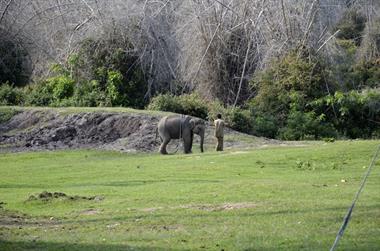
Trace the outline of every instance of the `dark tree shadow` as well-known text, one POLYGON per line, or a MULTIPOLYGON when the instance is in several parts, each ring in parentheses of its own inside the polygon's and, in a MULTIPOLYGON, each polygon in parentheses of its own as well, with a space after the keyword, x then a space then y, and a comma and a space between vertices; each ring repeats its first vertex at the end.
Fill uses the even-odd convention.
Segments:
POLYGON ((1 57, 0 64, 0 84, 8 82, 17 86, 23 86, 29 83, 33 68, 31 59, 24 46, 20 42, 15 39, 10 39, 11 35, 0 28, 0 53, 1 57))
POLYGON ((73 251, 77 250, 84 251, 126 251, 130 250, 139 251, 179 251, 179 249, 175 249, 154 247, 139 247, 127 245, 111 244, 94 244, 72 243, 45 242, 37 241, 33 242, 33 241, 28 242, 24 241, 17 241, 13 242, 0 240, 0 250, 3 251, 35 250, 38 251, 48 250, 55 251, 73 251))

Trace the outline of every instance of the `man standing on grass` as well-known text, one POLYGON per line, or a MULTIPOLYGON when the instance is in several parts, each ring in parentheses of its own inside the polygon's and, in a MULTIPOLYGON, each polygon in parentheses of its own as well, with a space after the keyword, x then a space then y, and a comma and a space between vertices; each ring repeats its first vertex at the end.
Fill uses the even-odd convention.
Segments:
POLYGON ((223 119, 222 121, 222 116, 221 114, 217 114, 217 118, 214 122, 215 127, 215 131, 214 135, 217 139, 217 142, 216 151, 223 151, 223 143, 224 131, 224 127, 225 123, 223 119))

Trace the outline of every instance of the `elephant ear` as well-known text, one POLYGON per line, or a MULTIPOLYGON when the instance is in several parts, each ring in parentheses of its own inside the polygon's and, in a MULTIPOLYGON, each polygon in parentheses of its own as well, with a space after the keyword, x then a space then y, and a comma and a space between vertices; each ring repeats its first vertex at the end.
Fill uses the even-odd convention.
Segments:
POLYGON ((191 131, 192 130, 195 128, 196 124, 196 120, 194 119, 192 119, 188 122, 190 122, 191 131))

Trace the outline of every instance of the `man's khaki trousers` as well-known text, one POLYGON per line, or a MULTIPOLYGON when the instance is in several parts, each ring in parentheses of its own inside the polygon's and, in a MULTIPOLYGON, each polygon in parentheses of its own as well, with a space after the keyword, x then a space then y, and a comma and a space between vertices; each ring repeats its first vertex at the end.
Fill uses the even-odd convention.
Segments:
POLYGON ((217 142, 216 151, 223 151, 223 137, 217 137, 217 142))

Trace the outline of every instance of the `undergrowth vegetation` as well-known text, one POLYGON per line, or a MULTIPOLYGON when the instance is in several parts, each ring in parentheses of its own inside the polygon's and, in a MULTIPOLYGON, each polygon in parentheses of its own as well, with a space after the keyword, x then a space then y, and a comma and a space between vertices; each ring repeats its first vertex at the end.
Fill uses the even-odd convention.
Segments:
POLYGON ((63 106, 81 106, 85 107, 108 106, 120 106, 138 108, 144 108, 147 102, 145 95, 147 88, 147 84, 141 68, 137 62, 138 58, 134 53, 133 46, 122 38, 114 37, 107 40, 99 40, 87 39, 82 42, 78 51, 70 55, 64 64, 51 64, 50 75, 48 78, 38 80, 37 82, 22 89, 13 86, 7 82, 0 86, 0 105, 50 106, 58 107, 63 106), (111 44, 112 46, 105 46, 105 44, 111 44))
POLYGON ((11 119, 14 115, 18 113, 18 111, 14 109, 6 107, 1 107, 0 110, 0 123, 3 123, 11 119))
POLYGON ((257 91, 257 95, 246 102, 245 106, 239 107, 226 106, 216 101, 205 101, 197 94, 175 96, 167 94, 159 95, 152 99, 147 109, 176 112, 206 118, 211 120, 215 118, 217 113, 221 113, 229 126, 240 131, 270 138, 278 138, 288 140, 309 140, 329 138, 378 138, 380 133, 379 129, 380 117, 380 86, 377 69, 373 64, 365 64, 371 68, 361 68, 361 73, 353 73, 354 78, 362 77, 356 89, 348 88, 349 84, 342 87, 335 81, 325 82, 331 74, 321 59, 306 52, 300 55, 296 52, 292 52, 281 60, 273 64, 273 66, 252 80, 252 85, 257 91))
MULTIPOLYGON (((369 45, 380 45, 380 33, 372 32, 364 36, 367 20, 363 13, 351 8, 335 26, 336 36, 334 42, 337 52, 331 56, 336 64, 332 63, 330 58, 323 56, 314 49, 299 44, 284 54, 273 59, 269 65, 248 78, 250 93, 245 95, 250 97, 233 104, 220 101, 225 99, 207 96, 199 89, 178 89, 175 83, 171 84, 174 90, 155 90, 147 71, 141 63, 134 46, 129 40, 116 30, 110 35, 96 39, 84 39, 62 64, 51 64, 49 76, 38 80, 33 84, 22 87, 13 86, 12 78, 0 86, 0 105, 50 106, 59 107, 71 106, 88 107, 129 107, 142 109, 166 111, 196 116, 204 119, 213 120, 218 113, 222 114, 228 125, 234 129, 259 136, 289 140, 308 140, 330 138, 380 138, 380 53, 369 45)), ((375 27, 380 27, 380 23, 374 22, 375 27)), ((154 71, 151 64, 149 72, 154 71)))

